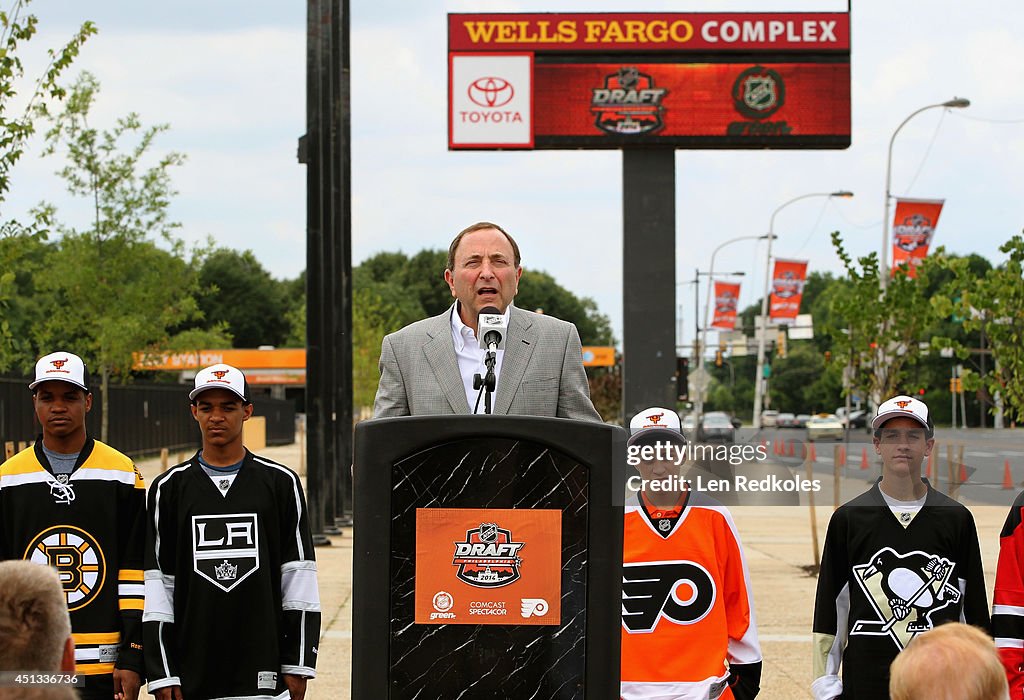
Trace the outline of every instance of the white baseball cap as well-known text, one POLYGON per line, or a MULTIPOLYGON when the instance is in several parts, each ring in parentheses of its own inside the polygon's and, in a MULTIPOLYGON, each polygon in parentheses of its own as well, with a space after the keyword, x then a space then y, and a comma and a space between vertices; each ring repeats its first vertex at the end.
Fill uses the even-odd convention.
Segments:
POLYGON ((225 389, 234 393, 246 403, 250 402, 247 382, 243 373, 235 367, 225 364, 216 364, 198 371, 195 378, 195 387, 189 394, 189 399, 193 400, 202 392, 211 389, 225 389))
POLYGON ((674 410, 660 407, 651 407, 635 415, 630 422, 630 437, 627 444, 632 444, 643 437, 654 435, 664 435, 672 438, 677 442, 681 441, 685 442, 685 438, 682 433, 679 417, 674 410))
POLYGON ((933 429, 929 416, 929 411, 927 405, 919 400, 907 395, 900 395, 889 399, 879 405, 877 413, 873 419, 871 425, 873 429, 878 429, 887 421, 893 418, 902 417, 910 418, 917 421, 924 427, 929 430, 933 429))
POLYGON ((31 390, 41 383, 54 380, 67 382, 89 392, 88 383, 88 375, 84 363, 80 357, 71 353, 61 351, 45 355, 37 361, 35 368, 35 380, 28 385, 31 390))

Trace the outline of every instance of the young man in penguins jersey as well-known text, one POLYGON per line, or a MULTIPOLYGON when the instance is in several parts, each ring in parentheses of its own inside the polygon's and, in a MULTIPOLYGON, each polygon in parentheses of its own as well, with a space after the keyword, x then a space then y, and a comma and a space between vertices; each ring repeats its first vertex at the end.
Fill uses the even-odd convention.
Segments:
POLYGON ((202 449, 189 460, 168 470, 155 480, 149 492, 149 524, 146 546, 146 603, 143 621, 150 692, 160 700, 239 698, 254 700, 302 700, 308 679, 314 677, 321 618, 315 561, 304 496, 298 477, 289 468, 248 452, 243 443, 243 424, 254 411, 242 371, 220 363, 197 372, 190 408, 202 434, 202 449))
POLYGON ((934 447, 934 431, 926 404, 903 394, 882 402, 872 422, 874 448, 882 460, 882 476, 867 492, 840 507, 831 517, 824 545, 813 620, 814 645, 812 693, 817 700, 836 698, 888 699, 889 665, 914 637, 944 622, 957 621, 988 629, 989 619, 981 557, 974 519, 967 508, 933 489, 921 476, 921 464, 934 447))
POLYGON ((750 580, 739 536, 727 508, 701 492, 689 492, 679 483, 680 467, 667 451, 686 446, 675 411, 664 408, 650 408, 633 417, 627 449, 641 476, 633 478, 625 505, 622 611, 621 697, 625 700, 752 700, 759 692, 762 657, 758 640, 750 580), (655 452, 660 446, 662 459, 655 452))
POLYGON ((55 352, 38 359, 30 391, 41 434, 33 445, 0 465, 0 559, 24 559, 57 568, 70 614, 80 698, 91 700, 136 700, 143 672, 141 616, 143 604, 142 564, 145 529, 145 491, 142 479, 130 458, 86 434, 85 418, 93 403, 86 368, 80 357, 68 352, 55 352))

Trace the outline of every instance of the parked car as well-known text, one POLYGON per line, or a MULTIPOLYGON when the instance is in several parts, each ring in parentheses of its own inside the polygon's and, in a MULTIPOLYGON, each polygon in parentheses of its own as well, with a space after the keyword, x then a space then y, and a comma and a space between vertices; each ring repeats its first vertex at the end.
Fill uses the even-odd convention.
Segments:
POLYGON ((695 418, 693 414, 688 414, 681 417, 681 431, 686 438, 692 441, 694 437, 695 418))
POLYGON ((714 412, 709 412, 705 415, 711 415, 720 416, 725 418, 730 421, 733 427, 738 429, 738 428, 742 427, 742 422, 740 419, 725 412, 719 411, 712 411, 714 412))
POLYGON ((812 416, 809 414, 797 414, 795 420, 795 427, 800 428, 806 428, 808 422, 812 416))
POLYGON ((723 414, 708 414, 703 417, 700 430, 699 440, 702 442, 721 442, 730 444, 735 442, 735 428, 728 417, 723 414))
POLYGON ((831 414, 820 414, 812 417, 808 420, 806 428, 808 441, 815 441, 827 439, 838 440, 843 440, 845 433, 844 426, 836 416, 831 414))
POLYGON ((779 411, 768 409, 770 410, 764 410, 761 415, 761 423, 762 427, 777 427, 777 418, 779 414, 779 411))
MULTIPOLYGON (((850 413, 849 422, 849 427, 853 429, 862 428, 867 428, 870 418, 868 411, 857 409, 852 409, 850 413)), ((845 407, 841 407, 836 410, 835 415, 846 428, 847 422, 845 414, 845 407)))
POLYGON ((779 413, 776 419, 776 426, 779 428, 796 428, 796 416, 792 413, 784 412, 786 413, 779 413))

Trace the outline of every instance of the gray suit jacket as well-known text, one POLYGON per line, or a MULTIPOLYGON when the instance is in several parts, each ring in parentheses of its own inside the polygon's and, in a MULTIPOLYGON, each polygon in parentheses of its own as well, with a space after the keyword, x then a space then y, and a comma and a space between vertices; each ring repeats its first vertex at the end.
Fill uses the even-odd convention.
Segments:
MULTIPOLYGON (((502 366, 493 398, 492 414, 545 416, 602 421, 589 396, 589 387, 582 363, 581 343, 577 329, 573 324, 551 317, 522 310, 512 306, 502 366)), ((374 405, 374 417, 471 413, 454 348, 449 309, 440 315, 413 323, 383 339, 379 366, 381 375, 374 405)))

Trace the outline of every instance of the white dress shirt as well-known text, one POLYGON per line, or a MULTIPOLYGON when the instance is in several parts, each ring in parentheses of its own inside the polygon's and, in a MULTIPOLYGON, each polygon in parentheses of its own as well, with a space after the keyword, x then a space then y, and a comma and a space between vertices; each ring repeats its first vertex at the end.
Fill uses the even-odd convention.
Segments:
MULTIPOLYGON (((476 406, 477 397, 481 390, 473 388, 475 374, 486 375, 486 368, 484 364, 485 350, 479 347, 475 329, 464 324, 459 313, 460 302, 451 307, 451 327, 454 347, 470 410, 474 413, 484 413, 484 397, 480 395, 480 405, 476 406)), ((494 371, 496 381, 495 394, 500 380, 500 374, 503 360, 504 350, 499 348, 496 352, 496 359, 494 371)), ((504 313, 506 327, 508 327, 511 304, 504 313)), ((492 393, 492 410, 495 395, 492 393)))

